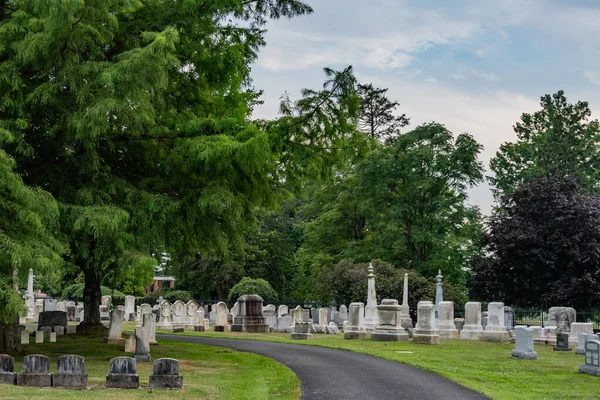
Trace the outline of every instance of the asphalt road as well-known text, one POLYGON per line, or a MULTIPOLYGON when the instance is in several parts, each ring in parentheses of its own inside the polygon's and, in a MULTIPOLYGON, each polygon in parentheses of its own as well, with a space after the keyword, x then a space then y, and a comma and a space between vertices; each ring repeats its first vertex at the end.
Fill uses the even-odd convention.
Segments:
POLYGON ((195 337, 172 335, 157 335, 158 338, 226 347, 266 356, 284 364, 292 370, 300 379, 302 392, 301 399, 336 400, 363 400, 370 399, 385 400, 389 399, 400 400, 408 399, 423 400, 473 400, 487 399, 487 397, 457 384, 435 374, 403 364, 367 355, 345 351, 313 346, 242 340, 195 337))

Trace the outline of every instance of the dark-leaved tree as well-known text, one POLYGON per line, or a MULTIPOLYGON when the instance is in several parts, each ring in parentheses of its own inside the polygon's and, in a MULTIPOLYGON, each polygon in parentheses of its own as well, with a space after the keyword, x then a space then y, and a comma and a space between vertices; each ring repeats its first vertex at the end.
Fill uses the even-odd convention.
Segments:
POLYGON ((390 100, 386 95, 388 88, 377 88, 370 84, 358 84, 357 93, 360 98, 359 119, 358 127, 360 131, 366 134, 367 136, 381 140, 395 138, 400 132, 400 128, 407 126, 409 123, 409 119, 405 114, 397 115, 394 113, 400 102, 390 100))
POLYGON ((600 302, 600 198, 583 193, 575 178, 540 177, 521 185, 514 193, 503 199, 498 210, 494 212, 489 221, 489 230, 484 236, 484 252, 473 259, 472 297, 480 300, 491 301, 503 301, 508 304, 524 306, 572 306, 576 308, 587 308, 600 302))

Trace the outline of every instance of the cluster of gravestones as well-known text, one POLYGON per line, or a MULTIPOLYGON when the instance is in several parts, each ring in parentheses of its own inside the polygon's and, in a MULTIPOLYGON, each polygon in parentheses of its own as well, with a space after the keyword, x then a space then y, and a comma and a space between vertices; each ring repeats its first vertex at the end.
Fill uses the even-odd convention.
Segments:
MULTIPOLYGON (((42 355, 29 355, 24 357, 22 363, 22 372, 18 374, 14 372, 14 358, 8 355, 0 355, 0 383, 20 386, 70 388, 78 389, 87 388, 88 377, 84 369, 84 358, 76 355, 65 355, 58 358, 57 365, 57 372, 52 374, 49 370, 49 358, 42 355)), ((136 359, 127 357, 118 357, 110 360, 110 371, 106 378, 106 388, 139 388, 139 376, 136 372, 136 359)), ((149 378, 149 389, 181 389, 183 385, 183 378, 179 373, 179 361, 171 358, 162 358, 155 361, 154 366, 154 373, 149 378)))

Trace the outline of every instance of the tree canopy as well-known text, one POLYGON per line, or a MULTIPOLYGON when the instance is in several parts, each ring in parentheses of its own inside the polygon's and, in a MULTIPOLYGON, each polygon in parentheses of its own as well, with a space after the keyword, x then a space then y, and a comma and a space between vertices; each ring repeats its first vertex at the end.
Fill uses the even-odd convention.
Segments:
POLYGON ((505 194, 509 195, 522 183, 540 176, 577 177, 585 191, 598 192, 600 176, 600 125, 597 119, 591 119, 591 111, 587 102, 569 103, 563 91, 559 91, 552 95, 541 96, 541 109, 532 114, 524 113, 520 121, 515 124, 514 129, 517 136, 517 141, 502 144, 496 155, 489 164, 494 176, 490 178, 496 198, 505 194))
POLYGON ((600 203, 600 197, 584 193, 575 178, 549 177, 539 177, 522 184, 509 196, 505 198, 489 220, 489 230, 484 236, 482 254, 475 256, 473 262, 472 297, 480 300, 493 301, 502 300, 509 304, 524 306, 572 306, 576 308, 589 308, 600 301, 600 203))

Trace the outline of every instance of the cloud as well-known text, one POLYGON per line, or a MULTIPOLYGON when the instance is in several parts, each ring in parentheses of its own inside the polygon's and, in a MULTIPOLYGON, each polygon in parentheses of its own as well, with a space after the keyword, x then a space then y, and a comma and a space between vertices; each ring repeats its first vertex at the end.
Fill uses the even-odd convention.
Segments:
POLYGON ((600 73, 598 72, 591 72, 587 71, 586 73, 585 71, 585 77, 592 83, 596 85, 600 85, 600 73))
POLYGON ((425 81, 423 82, 430 83, 437 83, 437 79, 431 76, 429 76, 423 80, 425 81))

